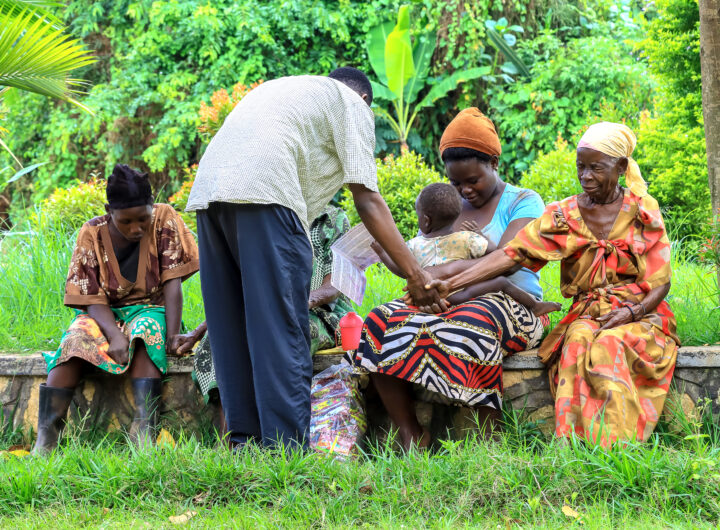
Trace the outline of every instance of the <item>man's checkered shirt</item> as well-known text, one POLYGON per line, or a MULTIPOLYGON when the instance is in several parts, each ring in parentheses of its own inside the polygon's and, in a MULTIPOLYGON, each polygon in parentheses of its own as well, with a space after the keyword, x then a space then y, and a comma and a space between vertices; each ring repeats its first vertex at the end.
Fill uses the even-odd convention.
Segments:
POLYGON ((278 204, 293 210, 298 216, 306 231, 333 196, 345 184, 361 184, 373 191, 378 191, 374 150, 375 142, 373 113, 359 95, 344 84, 326 77, 312 76, 298 76, 277 79, 262 84, 247 94, 230 114, 209 145, 199 164, 197 174, 188 200, 187 211, 207 209, 211 202, 278 204))

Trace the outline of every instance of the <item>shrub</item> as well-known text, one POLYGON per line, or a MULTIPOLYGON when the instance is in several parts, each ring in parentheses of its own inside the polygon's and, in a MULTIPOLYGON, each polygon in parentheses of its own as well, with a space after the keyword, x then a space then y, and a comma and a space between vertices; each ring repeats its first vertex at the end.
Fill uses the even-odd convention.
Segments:
POLYGON ((198 130, 206 141, 209 141, 218 131, 226 118, 244 96, 264 81, 261 80, 248 86, 241 83, 236 83, 230 93, 224 88, 213 93, 211 97, 211 103, 209 106, 203 101, 200 106, 200 123, 198 130))
MULTIPOLYGON (((406 240, 416 236, 418 232, 417 219, 414 206, 417 197, 422 189, 430 183, 441 181, 443 177, 425 162, 419 154, 412 152, 407 152, 399 157, 389 156, 382 160, 377 160, 378 182, 380 192, 387 203, 400 232, 406 240)), ((358 224, 360 220, 353 203, 352 198, 348 191, 341 204, 348 214, 351 224, 358 224)))
POLYGON ((548 153, 553 150, 553 143, 558 134, 572 140, 576 139, 590 120, 628 118, 636 117, 649 106, 653 84, 646 70, 646 65, 632 57, 622 43, 607 37, 579 38, 563 46, 553 37, 544 36, 535 43, 522 43, 526 53, 548 57, 547 61, 539 61, 533 66, 531 79, 494 92, 487 107, 495 119, 503 144, 503 173, 509 181, 515 182, 521 172, 527 171, 540 152, 548 153), (607 118, 603 115, 609 110, 611 115, 607 118))
POLYGON ((196 217, 195 213, 189 213, 185 212, 190 192, 193 185, 197 170, 197 164, 183 170, 184 180, 179 190, 168 199, 169 203, 178 211, 188 227, 195 233, 197 232, 196 217))
POLYGON ((72 233, 81 227, 85 222, 94 217, 105 213, 106 195, 106 181, 94 178, 90 181, 82 183, 70 188, 58 188, 46 199, 40 203, 40 212, 33 212, 31 220, 35 226, 40 228, 50 226, 68 233, 72 233))
POLYGON ((671 119, 666 114, 658 117, 649 117, 643 121, 639 130, 639 148, 638 159, 649 183, 649 193, 656 198, 663 210, 669 233, 676 238, 707 235, 708 229, 707 221, 711 214, 711 203, 708 179, 704 130, 700 127, 687 127, 671 119))
POLYGON ((652 73, 661 83, 654 116, 645 116, 639 128, 637 158, 649 183, 649 190, 663 208, 669 233, 675 238, 692 237, 708 237, 710 230, 708 220, 712 215, 708 178, 701 99, 699 13, 697 0, 658 0, 655 4, 658 13, 646 25, 647 37, 640 45, 642 52, 648 59, 652 73))
POLYGON ((531 189, 537 192, 546 204, 583 192, 577 177, 576 162, 576 153, 561 136, 558 136, 554 150, 546 154, 541 153, 527 172, 523 173, 519 183, 521 187, 531 189))

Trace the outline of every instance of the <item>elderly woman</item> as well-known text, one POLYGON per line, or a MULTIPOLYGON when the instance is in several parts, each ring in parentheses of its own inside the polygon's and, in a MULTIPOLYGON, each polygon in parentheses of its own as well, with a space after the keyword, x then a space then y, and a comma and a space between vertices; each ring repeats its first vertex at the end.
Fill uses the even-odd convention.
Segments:
MULTIPOLYGON (((541 340, 546 319, 540 317, 505 293, 497 292, 481 295, 472 288, 454 295, 452 300, 458 305, 435 316, 429 307, 422 310, 395 299, 372 310, 364 322, 361 344, 351 360, 358 371, 368 372, 398 432, 402 444, 406 449, 415 444, 421 447, 429 445, 429 435, 419 424, 413 404, 415 398, 467 406, 475 409, 481 422, 489 422, 491 427, 501 414, 503 357, 536 346, 541 340)), ((493 123, 476 108, 462 110, 448 126, 441 139, 440 150, 449 181, 462 197, 462 210, 453 230, 478 229, 495 245, 502 246, 515 237, 519 230, 542 213, 544 206, 536 192, 515 187, 502 181, 498 174, 501 145, 493 123)), ((508 278, 513 284, 538 300, 543 299, 538 274, 519 267, 508 278)), ((432 268, 434 278, 442 278, 468 267, 478 260, 460 260, 432 268)))
POLYGON ((178 214, 168 204, 154 204, 148 176, 118 163, 108 179, 106 214, 87 221, 80 230, 70 264, 65 289, 64 304, 76 310, 76 316, 63 336, 57 352, 45 355, 48 371, 47 383, 40 386, 38 430, 35 452, 44 453, 56 447, 74 391, 86 369, 93 366, 111 374, 130 374, 136 410, 129 434, 135 442, 152 437, 161 390, 161 378, 167 367, 166 353, 171 353, 181 326, 182 302, 181 282, 199 270, 198 250, 192 235, 178 214))
POLYGON ((505 247, 483 258, 471 268, 444 281, 431 282, 445 294, 501 274, 519 264, 537 272, 549 261, 561 261, 561 289, 564 296, 574 300, 569 312, 542 343, 539 356, 549 367, 551 388, 555 399, 556 435, 564 437, 574 434, 606 446, 617 440, 646 440, 653 431, 663 407, 674 370, 679 343, 673 314, 664 299, 670 290, 670 246, 657 202, 649 196, 638 166, 631 156, 636 144, 635 136, 626 125, 603 122, 590 127, 579 142, 577 150, 577 171, 583 193, 549 205, 542 216, 527 225, 505 247), (617 183, 624 173, 627 189, 617 183))

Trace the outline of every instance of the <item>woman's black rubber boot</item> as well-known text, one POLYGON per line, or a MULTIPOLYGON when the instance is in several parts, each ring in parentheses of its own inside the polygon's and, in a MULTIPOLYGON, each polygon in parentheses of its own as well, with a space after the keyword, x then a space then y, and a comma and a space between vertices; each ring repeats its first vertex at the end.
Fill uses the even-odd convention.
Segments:
POLYGON ((154 439, 161 396, 162 382, 161 378, 135 378, 131 380, 136 410, 134 418, 130 428, 129 435, 131 442, 137 445, 148 443, 152 443, 154 439))
POLYGON ((64 427, 68 409, 74 394, 74 389, 70 389, 50 387, 43 383, 39 388, 38 425, 36 445, 33 450, 33 454, 47 454, 53 451, 57 447, 58 443, 59 437, 64 427))

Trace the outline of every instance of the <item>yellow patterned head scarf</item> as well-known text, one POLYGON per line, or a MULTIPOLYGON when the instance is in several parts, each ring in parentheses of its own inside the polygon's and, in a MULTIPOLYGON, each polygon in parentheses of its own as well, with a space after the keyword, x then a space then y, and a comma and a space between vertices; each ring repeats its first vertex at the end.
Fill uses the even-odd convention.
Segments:
POLYGON ((628 161, 628 167, 626 175, 626 183, 631 192, 640 197, 647 195, 647 185, 642 177, 639 166, 631 156, 637 144, 637 138, 630 128, 623 124, 608 122, 600 122, 590 126, 578 143, 578 148, 590 148, 616 158, 626 157, 628 161))

